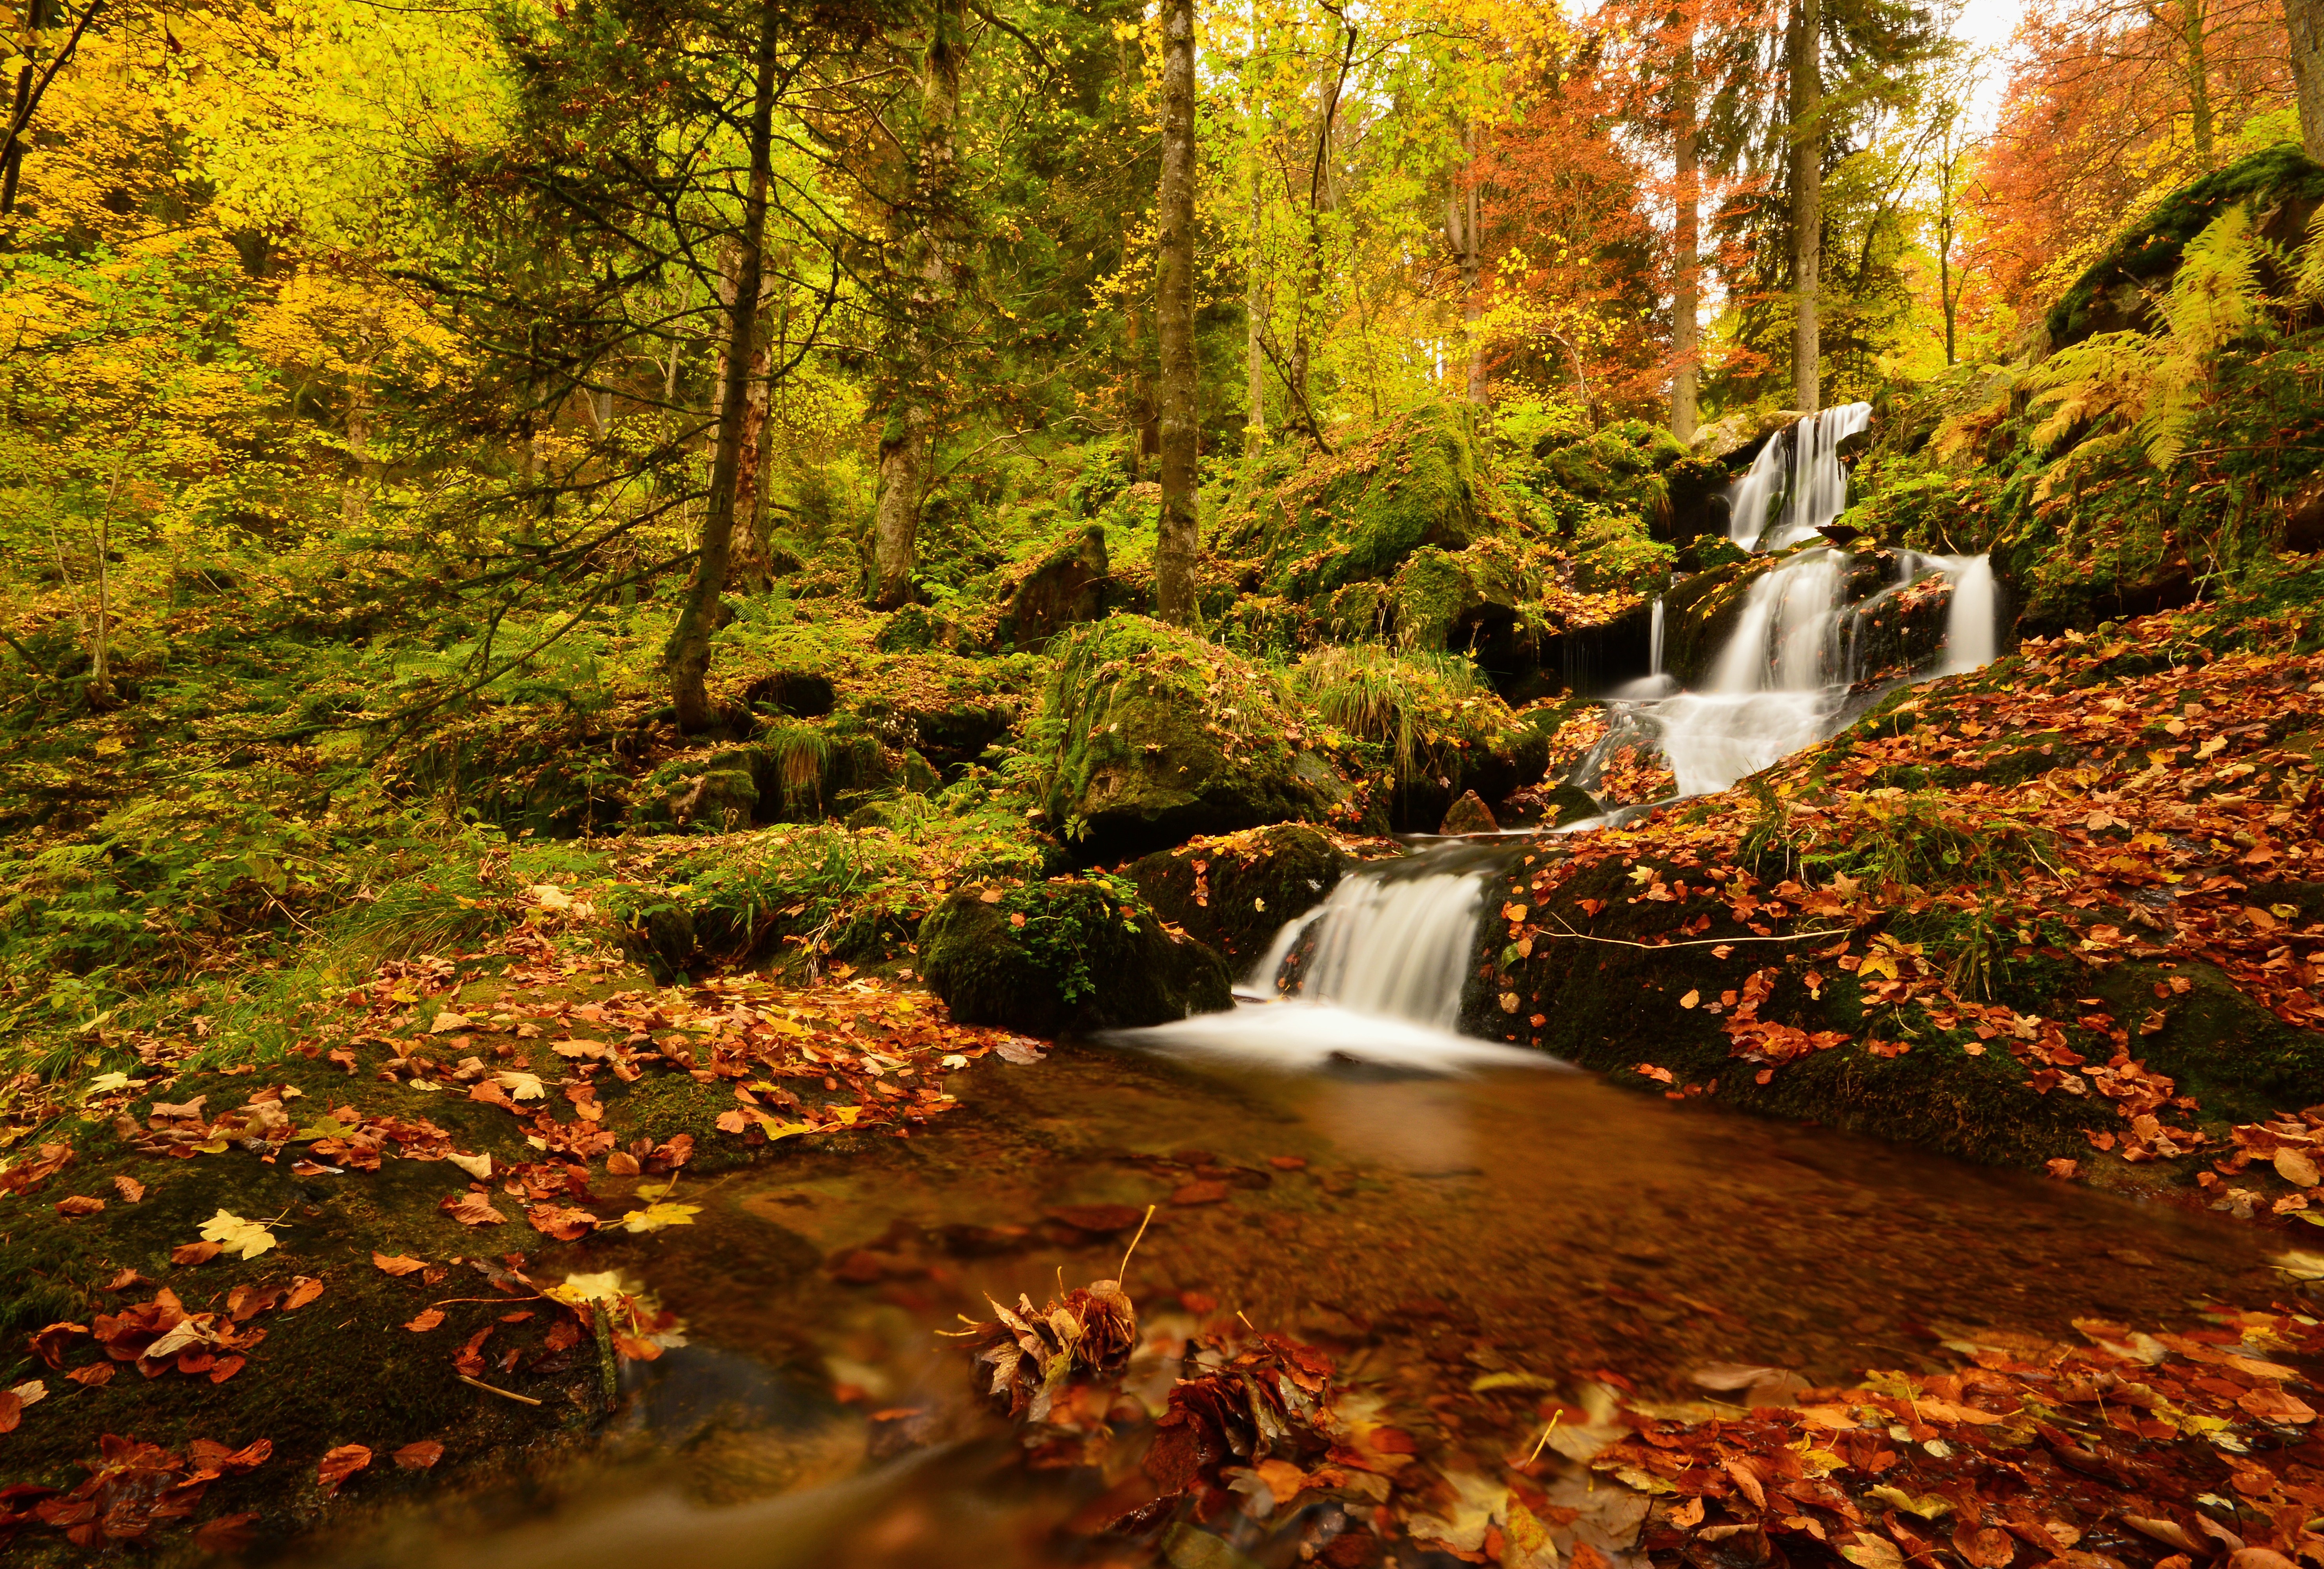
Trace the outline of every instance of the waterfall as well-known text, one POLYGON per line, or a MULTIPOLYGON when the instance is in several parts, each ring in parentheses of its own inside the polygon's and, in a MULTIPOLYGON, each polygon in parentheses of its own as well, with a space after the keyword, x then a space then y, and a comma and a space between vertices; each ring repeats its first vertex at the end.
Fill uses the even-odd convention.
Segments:
POLYGON ((1831 408, 1803 420, 1767 440, 1747 474, 1729 486, 1730 538, 1746 550, 1776 549, 1803 540, 1846 509, 1848 471, 1839 459, 1838 448, 1841 441, 1869 428, 1871 404, 1860 402, 1831 408), (1767 512, 1778 497, 1782 506, 1771 521, 1767 512))
MULTIPOLYGON (((1866 678, 1892 665, 1898 646, 1879 617, 1894 598, 1936 573, 1952 585, 1936 673, 1957 673, 1988 662, 1997 651, 1997 594, 1988 558, 1894 552, 1894 578, 1868 585, 1868 558, 1817 540, 1771 563, 1752 581, 1701 691, 1680 691, 1665 670, 1665 603, 1655 595, 1649 616, 1650 673, 1608 701, 1609 731, 1569 781, 1591 789, 1609 760, 1628 745, 1660 752, 1682 797, 1715 792, 1830 734, 1883 688, 1866 678)), ((1455 841, 1349 873, 1321 906, 1283 928, 1243 988, 1236 1010, 1116 1036, 1127 1043, 1295 1070, 1360 1065, 1409 1071, 1455 1071, 1477 1064, 1557 1066, 1537 1055, 1454 1037, 1482 919, 1489 872, 1508 851, 1455 841)), ((1847 475, 1838 445, 1868 425, 1868 404, 1826 410, 1772 438, 1731 492, 1734 539, 1757 550, 1789 549, 1812 540, 1847 506, 1847 475)))

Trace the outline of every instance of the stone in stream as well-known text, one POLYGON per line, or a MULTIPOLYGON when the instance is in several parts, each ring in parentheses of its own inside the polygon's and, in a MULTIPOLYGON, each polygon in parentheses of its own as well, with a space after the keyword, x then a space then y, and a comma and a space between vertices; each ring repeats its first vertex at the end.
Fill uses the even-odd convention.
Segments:
POLYGON ((1487 804, 1471 789, 1462 794, 1447 811, 1438 830, 1441 835, 1448 836, 1498 833, 1499 826, 1487 804))
POLYGON ((1123 900, 1124 886, 1113 880, 1065 878, 1012 888, 971 886, 954 891, 924 920, 918 944, 923 975, 959 1023, 991 1024, 1043 1037, 1152 1025, 1232 1006, 1228 964, 1212 948, 1190 937, 1167 931, 1151 909, 1123 900))

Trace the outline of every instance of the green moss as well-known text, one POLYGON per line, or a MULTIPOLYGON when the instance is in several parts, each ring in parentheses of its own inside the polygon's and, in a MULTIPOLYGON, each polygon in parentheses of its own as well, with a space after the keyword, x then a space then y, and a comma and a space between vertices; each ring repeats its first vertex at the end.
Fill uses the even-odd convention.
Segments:
POLYGON ((947 897, 925 921, 918 935, 923 973, 956 1020, 1002 1026, 1044 1036, 1148 1025, 1231 1006, 1231 974, 1218 954, 1191 937, 1171 935, 1127 880, 1093 876, 1021 885, 1010 890, 967 887, 947 897))
POLYGON ((1310 827, 1286 824, 1226 835, 1198 838, 1175 849, 1145 857, 1123 870, 1158 914, 1219 952, 1240 972, 1247 971, 1265 952, 1282 926, 1320 903, 1341 881, 1343 859, 1327 838, 1310 827))

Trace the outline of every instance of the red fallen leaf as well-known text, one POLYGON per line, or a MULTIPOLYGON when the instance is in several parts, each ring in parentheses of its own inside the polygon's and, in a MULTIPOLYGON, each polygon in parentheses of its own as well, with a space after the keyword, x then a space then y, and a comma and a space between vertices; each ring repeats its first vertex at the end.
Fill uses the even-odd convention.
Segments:
POLYGON ((456 1371, 471 1378, 481 1378, 487 1369, 480 1351, 485 1340, 493 1333, 494 1325, 488 1325, 476 1333, 455 1356, 454 1362, 456 1371))
POLYGON ((241 1449, 231 1451, 223 1444, 213 1440, 197 1438, 188 1446, 198 1476, 211 1477, 245 1472, 266 1462, 272 1456, 272 1439, 262 1438, 241 1449))
POLYGON ((2273 1423, 2300 1425, 2314 1421, 2317 1414, 2314 1409, 2299 1398, 2287 1393, 2277 1385, 2267 1384, 2245 1393, 2235 1402, 2239 1407, 2260 1420, 2273 1423))
POLYGON ((1144 1214, 1143 1211, 1129 1205, 1104 1204, 1059 1205, 1046 1212, 1048 1216, 1077 1230, 1095 1235, 1105 1235, 1127 1230, 1139 1224, 1144 1214))
POLYGON ((473 1226, 505 1224, 508 1219, 492 1203, 488 1195, 468 1192, 448 1195, 439 1204, 439 1212, 447 1214, 464 1224, 473 1226))
POLYGON ((1172 1193, 1170 1202, 1181 1205, 1198 1205, 1223 1201, 1228 1195, 1230 1190, 1225 1183, 1215 1181, 1200 1181, 1184 1186, 1172 1193))
POLYGON ((282 1290, 280 1287, 262 1288, 245 1284, 234 1288, 229 1293, 226 1305, 229 1316, 236 1323, 245 1323, 258 1313, 276 1306, 281 1299, 282 1290))
POLYGON ((183 1267, 205 1263, 217 1256, 221 1251, 221 1244, 214 1241, 199 1241, 178 1246, 170 1253, 172 1264, 183 1267))
POLYGON ((424 1310, 402 1326, 408 1330, 416 1333, 424 1333, 432 1330, 441 1324, 446 1316, 440 1309, 430 1307, 424 1310))
MULTIPOLYGON (((640 1174, 641 1168, 637 1158, 624 1151, 615 1150, 607 1157, 606 1168, 609 1175, 620 1177, 634 1176, 640 1174)), ((742 1121, 741 1112, 733 1112, 738 1123, 742 1121)))
POLYGON ((716 1117, 715 1124, 720 1131, 738 1134, 745 1131, 749 1124, 747 1116, 739 1110, 730 1110, 716 1117))
POLYGON ((71 1195, 57 1202, 54 1207, 59 1215, 68 1218, 77 1218, 102 1212, 106 1206, 106 1201, 97 1197, 82 1195, 71 1195))
POLYGON ((596 1227, 598 1218, 586 1210, 543 1204, 532 1206, 526 1211, 526 1218, 535 1230, 558 1241, 569 1241, 576 1240, 596 1227))
POLYGON ((400 1277, 414 1273, 425 1268, 424 1260, 409 1257, 386 1255, 374 1251, 372 1257, 375 1268, 392 1276, 400 1277))
POLYGON ((23 1408, 23 1398, 11 1390, 0 1389, 0 1434, 11 1433, 19 1426, 23 1408))
POLYGON ((115 1364, 106 1361, 88 1365, 65 1372, 66 1377, 87 1387, 100 1387, 110 1382, 116 1370, 115 1364))
POLYGON ((1973 1527, 1964 1523, 1952 1532, 1951 1543, 1957 1552, 1976 1569, 2004 1569, 2015 1556, 2015 1544, 2008 1533, 1996 1527, 1973 1527))
POLYGON ((662 1353, 662 1348, 656 1343, 617 1333, 612 1337, 615 1349, 622 1359, 636 1361, 650 1361, 658 1359, 662 1353))
POLYGON ((134 1178, 124 1175, 116 1175, 113 1179, 114 1186, 125 1201, 133 1204, 141 1201, 146 1190, 145 1185, 134 1178))
POLYGON ((1305 1158, 1292 1156, 1277 1156, 1268 1158, 1268 1164, 1277 1169, 1286 1171, 1294 1171, 1305 1169, 1309 1163, 1305 1158))
POLYGON ((229 1355, 219 1359, 209 1371, 209 1380, 214 1385, 221 1384, 235 1376, 246 1364, 244 1357, 229 1355))
POLYGON ((29 1339, 30 1348, 51 1369, 60 1369, 62 1364, 62 1356, 68 1335, 86 1335, 91 1333, 88 1326, 75 1323, 60 1322, 51 1324, 34 1333, 29 1339))
POLYGON ((323 1294, 323 1282, 318 1278, 296 1276, 291 1288, 281 1303, 281 1310, 286 1312, 298 1309, 318 1299, 323 1294))
POLYGON ((398 1468, 409 1470, 424 1470, 432 1467, 440 1458, 444 1451, 441 1444, 435 1441, 422 1440, 407 1444, 395 1452, 392 1458, 398 1468))
POLYGON ((570 1318, 561 1318, 550 1326, 545 1337, 545 1347, 551 1353, 568 1349, 579 1343, 585 1337, 579 1324, 570 1318))
POLYGON ((254 1534, 250 1528, 261 1517, 257 1512, 244 1512, 215 1518, 198 1527, 193 1539, 197 1547, 205 1552, 218 1555, 236 1554, 248 1545, 254 1534))
POLYGON ((372 1459, 372 1452, 362 1444, 344 1444, 327 1451, 321 1458, 318 1468, 318 1478, 327 1495, 335 1495, 346 1480, 368 1465, 372 1459))

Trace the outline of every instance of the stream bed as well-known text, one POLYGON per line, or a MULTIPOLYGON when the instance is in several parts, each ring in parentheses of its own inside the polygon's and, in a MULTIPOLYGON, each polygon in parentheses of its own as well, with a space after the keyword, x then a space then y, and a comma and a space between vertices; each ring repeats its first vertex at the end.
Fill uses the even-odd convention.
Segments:
MULTIPOLYGON (((1963 1327, 2070 1338, 2079 1316, 2161 1327, 2189 1324, 2204 1298, 2267 1299, 2270 1238, 2201 1215, 1918 1154, 1863 1139, 1640 1096, 1578 1074, 1521 1069, 1447 1076, 1272 1074, 1069 1043, 1037 1065, 986 1065, 953 1081, 964 1106, 937 1131, 844 1152, 807 1149, 692 1186, 697 1224, 595 1246, 564 1262, 640 1279, 682 1319, 688 1344, 628 1370, 623 1407, 598 1437, 518 1456, 458 1497, 414 1493, 284 1560, 320 1565, 845 1564, 978 1565, 1115 1563, 1122 1553, 1073 1528, 1103 1485, 1085 1472, 1027 1467, 1013 1431, 973 1396, 965 1352, 939 1334, 1005 1302, 1114 1276, 1131 1232, 1123 1219, 1159 1205, 1122 1278, 1147 1336, 1167 1352, 1207 1320, 1234 1317, 1329 1350, 1339 1373, 1435 1453, 1489 1465, 1529 1444, 1544 1397, 1619 1380, 1643 1399, 1705 1398, 1704 1369, 1733 1386, 1752 1368, 1763 1392, 1948 1361, 1941 1342, 1963 1327)), ((1172 1368, 1152 1361, 1156 1407, 1172 1368)))

